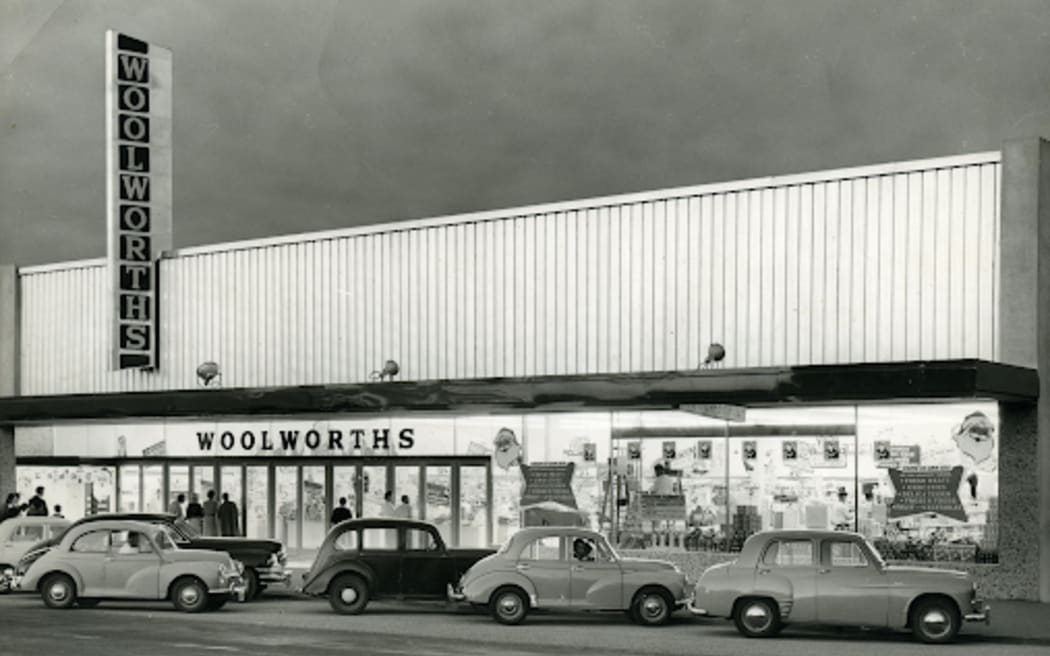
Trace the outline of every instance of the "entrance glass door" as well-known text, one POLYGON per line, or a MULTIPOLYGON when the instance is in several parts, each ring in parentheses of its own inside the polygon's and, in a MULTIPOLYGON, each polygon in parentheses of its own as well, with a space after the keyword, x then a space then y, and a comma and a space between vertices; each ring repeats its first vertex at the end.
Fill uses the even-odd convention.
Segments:
POLYGON ((359 497, 357 485, 358 478, 356 466, 334 466, 333 473, 332 488, 333 492, 332 497, 337 508, 342 497, 347 501, 346 506, 355 517, 359 516, 360 510, 357 503, 359 497))
POLYGON ((329 514, 325 498, 326 484, 325 468, 321 466, 303 466, 302 471, 302 502, 303 506, 302 537, 302 549, 314 549, 320 546, 324 539, 327 532, 329 514))
POLYGON ((297 480, 298 476, 298 467, 292 466, 281 466, 276 468, 275 475, 276 497, 276 531, 274 537, 285 545, 288 550, 299 549, 299 541, 298 520, 300 516, 300 507, 297 480))
MULTIPOLYGON (((243 493, 242 468, 238 466, 226 466, 221 468, 220 476, 222 496, 228 496, 229 502, 236 505, 236 512, 232 517, 220 512, 219 523, 220 535, 239 536, 243 534, 242 517, 241 509, 245 508, 243 493)), ((223 502, 221 496, 219 500, 221 510, 223 502)))
POLYGON ((124 465, 119 468, 118 512, 141 512, 141 490, 140 467, 136 465, 124 465))
POLYGON ((170 465, 168 470, 169 474, 169 490, 167 502, 165 506, 165 512, 170 509, 172 503, 177 501, 179 495, 185 495, 182 505, 182 509, 184 514, 187 501, 188 503, 190 493, 189 476, 189 467, 184 465, 170 465))
POLYGON ((394 488, 398 517, 416 519, 420 518, 420 474, 421 468, 416 464, 415 466, 396 466, 395 471, 395 483, 394 488), (407 500, 407 508, 404 506, 407 500))
POLYGON ((424 495, 423 517, 435 525, 446 544, 451 546, 453 537, 452 528, 452 495, 451 484, 452 470, 451 466, 425 466, 425 473, 426 487, 424 495))
POLYGON ((163 475, 164 469, 163 465, 147 465, 142 467, 143 511, 153 513, 161 513, 167 511, 165 500, 163 497, 163 475))
POLYGON ((388 491, 387 470, 386 466, 366 466, 361 468, 363 495, 360 517, 378 517, 384 515, 384 495, 388 491))
POLYGON ((244 533, 246 537, 255 538, 268 538, 273 535, 270 524, 270 509, 269 500, 271 491, 268 478, 269 468, 265 466, 247 466, 246 471, 246 488, 247 492, 244 502, 245 519, 244 533))
POLYGON ((485 547, 489 545, 491 532, 490 515, 491 492, 488 486, 487 468, 483 466, 460 466, 460 516, 459 547, 485 547))

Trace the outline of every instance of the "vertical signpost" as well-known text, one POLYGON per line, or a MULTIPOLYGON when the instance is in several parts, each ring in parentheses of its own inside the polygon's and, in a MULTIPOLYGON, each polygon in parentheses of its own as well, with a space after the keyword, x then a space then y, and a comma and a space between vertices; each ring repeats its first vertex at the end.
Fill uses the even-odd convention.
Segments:
POLYGON ((159 299, 158 261, 162 253, 172 247, 172 51, 113 31, 106 31, 106 126, 108 267, 111 284, 113 369, 156 369, 158 365, 159 299))

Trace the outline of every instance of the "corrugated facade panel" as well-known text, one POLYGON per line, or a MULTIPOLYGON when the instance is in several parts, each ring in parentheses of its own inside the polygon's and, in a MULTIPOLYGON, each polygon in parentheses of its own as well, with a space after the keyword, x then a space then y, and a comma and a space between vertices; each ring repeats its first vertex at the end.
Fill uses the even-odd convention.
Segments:
POLYGON ((106 271, 96 264, 22 272, 22 394, 40 394, 196 387, 195 367, 206 359, 221 363, 225 387, 364 382, 390 358, 401 364, 400 380, 570 374, 689 369, 701 364, 710 342, 724 343, 729 367, 998 356, 998 259, 1000 172, 998 157, 915 170, 780 183, 611 203, 448 223, 183 255, 162 262, 162 358, 159 372, 109 371, 106 271))

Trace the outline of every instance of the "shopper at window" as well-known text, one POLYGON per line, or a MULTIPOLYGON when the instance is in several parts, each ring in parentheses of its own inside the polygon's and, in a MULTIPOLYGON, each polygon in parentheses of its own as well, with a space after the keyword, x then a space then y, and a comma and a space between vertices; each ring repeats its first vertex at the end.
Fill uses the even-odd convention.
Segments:
POLYGON ((42 516, 46 517, 49 513, 47 504, 43 497, 45 490, 44 486, 38 486, 35 491, 35 495, 29 500, 26 512, 26 516, 42 516))
POLYGON ((59 503, 54 506, 54 511, 51 516, 55 518, 64 518, 62 511, 62 507, 59 503))
POLYGON ((7 495, 5 506, 0 517, 0 522, 14 517, 18 517, 25 508, 25 506, 20 503, 20 494, 13 492, 7 495))
POLYGON ((205 536, 216 536, 220 535, 218 519, 218 503, 215 499, 216 494, 214 490, 207 491, 207 500, 202 504, 203 516, 203 531, 205 536))
POLYGON ((652 493, 656 495, 675 495, 674 478, 668 475, 663 464, 656 464, 655 471, 656 478, 653 485, 652 493))
POLYGON ((195 492, 191 497, 190 501, 186 508, 186 519, 189 525, 199 533, 203 533, 203 522, 204 514, 203 507, 199 501, 199 497, 195 492))
POLYGON ((353 513, 347 506, 347 498, 342 496, 339 500, 339 506, 332 511, 330 520, 332 525, 335 525, 339 523, 353 518, 353 513))
POLYGON ((381 516, 386 517, 397 517, 396 508, 393 499, 393 492, 389 490, 385 493, 384 498, 383 507, 381 512, 381 516))
POLYGON ((239 510, 237 504, 229 499, 229 493, 222 493, 222 502, 218 508, 218 517, 220 532, 222 536, 240 536, 239 523, 239 510))
POLYGON ((408 519, 412 519, 412 509, 408 495, 403 495, 401 498, 401 504, 395 509, 395 516, 401 518, 408 519))
POLYGON ((168 511, 171 514, 175 516, 175 521, 179 521, 185 519, 186 515, 185 506, 186 498, 185 494, 180 493, 170 505, 168 511))
POLYGON ((831 522, 833 530, 842 531, 854 531, 854 509, 852 504, 848 502, 848 493, 845 487, 838 487, 837 502, 833 505, 831 515, 831 522))

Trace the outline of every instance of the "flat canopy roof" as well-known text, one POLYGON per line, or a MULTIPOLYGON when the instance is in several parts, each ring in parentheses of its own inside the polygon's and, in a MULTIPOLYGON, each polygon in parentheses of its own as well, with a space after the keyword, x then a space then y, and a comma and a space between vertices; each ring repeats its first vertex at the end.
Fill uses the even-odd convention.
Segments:
POLYGON ((979 398, 1011 402, 1035 402, 1039 393, 1038 373, 1033 369, 972 359, 731 369, 710 368, 690 371, 392 382, 263 388, 209 388, 163 391, 12 397, 0 397, 0 424, 22 424, 171 417, 283 416, 301 414, 413 412, 475 414, 587 411, 607 409, 671 409, 683 404, 728 404, 744 406, 894 402, 979 398))

